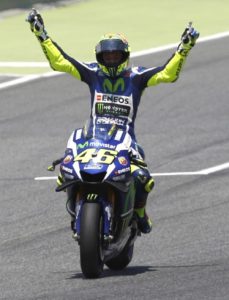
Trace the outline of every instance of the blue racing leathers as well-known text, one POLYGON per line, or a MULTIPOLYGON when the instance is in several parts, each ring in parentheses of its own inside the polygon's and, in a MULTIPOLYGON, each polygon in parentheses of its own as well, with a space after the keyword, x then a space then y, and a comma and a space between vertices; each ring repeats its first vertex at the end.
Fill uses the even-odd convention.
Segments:
POLYGON ((119 76, 113 79, 103 73, 97 63, 84 63, 76 60, 69 56, 55 43, 50 38, 41 43, 44 52, 53 70, 62 72, 66 72, 72 75, 76 78, 86 83, 89 87, 91 95, 91 113, 90 117, 95 125, 100 124, 112 124, 114 123, 121 127, 131 135, 132 139, 136 140, 134 130, 134 122, 136 117, 142 94, 145 88, 156 85, 163 82, 173 82, 177 80, 185 58, 176 51, 164 66, 150 68, 138 67, 133 67, 126 70, 119 76))
MULTIPOLYGON (((91 112, 90 117, 94 126, 101 124, 116 124, 124 130, 129 133, 132 139, 132 147, 138 152, 137 159, 144 159, 144 151, 139 151, 134 130, 134 124, 142 94, 145 88, 162 83, 173 82, 177 80, 182 67, 186 58, 176 51, 168 61, 163 66, 150 68, 138 67, 133 67, 126 70, 117 77, 112 78, 103 73, 97 62, 89 63, 84 63, 74 59, 65 53, 58 45, 49 38, 41 43, 42 48, 53 70, 68 73, 87 84, 90 90, 91 96, 91 112)), ((136 164, 136 159, 132 167, 132 172, 139 186, 137 193, 136 208, 144 207, 148 193, 152 188, 154 183, 146 166, 136 164)))

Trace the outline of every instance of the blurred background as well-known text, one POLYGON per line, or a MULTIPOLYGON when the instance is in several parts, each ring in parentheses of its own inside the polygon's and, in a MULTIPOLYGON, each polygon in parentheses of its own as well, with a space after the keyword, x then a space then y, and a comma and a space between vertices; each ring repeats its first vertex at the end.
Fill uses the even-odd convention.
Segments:
POLYGON ((41 69, 4 67, 1 62, 41 62, 46 60, 42 52, 36 39, 31 32, 25 20, 32 7, 38 9, 43 16, 48 33, 52 39, 56 41, 68 54, 80 60, 89 61, 94 60, 94 48, 100 37, 107 32, 121 32, 126 36, 133 52, 173 43, 179 43, 180 37, 184 29, 189 21, 193 21, 194 26, 199 30, 201 37, 229 30, 229 20, 228 16, 229 6, 228 0, 184 0, 163 0, 159 1, 155 0, 65 0, 59 1, 51 0, 25 0, 21 1, 15 0, 0 0, 0 33, 1 39, 0 60, 0 74, 5 73, 35 73, 50 70, 48 67, 41 69))
POLYGON ((27 8, 32 6, 30 5, 39 4, 47 4, 60 2, 64 2, 65 1, 53 0, 42 0, 36 1, 38 0, 25 0, 21 1, 15 0, 1 0, 0 5, 0 9, 1 11, 4 10, 20 8, 27 8))

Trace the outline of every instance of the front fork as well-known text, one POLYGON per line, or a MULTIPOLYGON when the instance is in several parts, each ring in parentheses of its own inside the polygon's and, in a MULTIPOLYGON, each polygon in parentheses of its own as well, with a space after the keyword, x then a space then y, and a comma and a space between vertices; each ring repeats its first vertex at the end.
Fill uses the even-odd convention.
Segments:
POLYGON ((94 194, 91 193, 87 194, 85 199, 76 200, 75 215, 74 229, 75 233, 75 237, 78 242, 80 241, 80 237, 81 223, 82 208, 85 202, 89 203, 92 202, 98 202, 101 206, 102 213, 103 219, 102 217, 103 222, 102 226, 103 236, 104 241, 106 241, 110 242, 113 238, 112 231, 113 209, 112 204, 101 196, 97 194, 94 194))

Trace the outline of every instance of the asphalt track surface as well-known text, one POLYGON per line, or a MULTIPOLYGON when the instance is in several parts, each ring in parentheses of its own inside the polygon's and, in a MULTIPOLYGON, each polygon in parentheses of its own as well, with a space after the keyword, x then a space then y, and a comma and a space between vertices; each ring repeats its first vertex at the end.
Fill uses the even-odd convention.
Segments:
MULTIPOLYGON (((0 134, 1 138, 0 211, 0 299, 88 299, 156 299, 165 300, 194 299, 198 300, 229 299, 229 196, 229 169, 205 176, 177 176, 155 177, 156 185, 148 200, 148 212, 154 219, 155 227, 151 234, 140 237, 136 242, 134 257, 128 268, 119 273, 105 269, 103 276, 95 280, 84 280, 80 270, 78 245, 71 239, 68 214, 65 210, 65 194, 54 192, 55 181, 34 181, 35 176, 51 176, 45 169, 52 160, 62 155, 68 138, 74 128, 81 126, 89 114, 89 93, 86 86, 66 75, 50 78, 42 79, 5 89, 0 92, 0 134)), ((189 56, 179 80, 173 84, 165 84, 146 90, 143 96, 136 124, 136 131, 139 143, 143 145, 147 156, 147 161, 152 172, 166 172, 193 171, 212 167, 229 161, 229 106, 228 61, 229 37, 198 44, 189 56)), ((163 64, 173 51, 165 51, 160 53, 133 59, 135 65, 155 66, 163 64)))

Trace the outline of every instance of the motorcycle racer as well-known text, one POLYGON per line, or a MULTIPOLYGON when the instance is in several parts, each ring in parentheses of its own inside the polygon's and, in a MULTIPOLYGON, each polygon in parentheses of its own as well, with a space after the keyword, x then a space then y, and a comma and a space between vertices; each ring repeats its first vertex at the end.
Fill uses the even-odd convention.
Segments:
MULTIPOLYGON (((149 233, 152 228, 152 223, 146 212, 146 204, 148 195, 154 185, 154 181, 150 174, 144 159, 145 159, 144 151, 137 142, 134 129, 134 124, 141 98, 144 89, 162 83, 175 82, 178 78, 187 56, 189 52, 195 44, 199 34, 190 24, 185 30, 181 37, 181 41, 176 50, 168 61, 162 66, 150 68, 140 67, 129 67, 130 47, 128 42, 125 37, 121 34, 108 33, 101 37, 95 48, 96 62, 90 63, 85 63, 77 60, 71 57, 62 50, 62 48, 49 37, 45 28, 43 18, 34 8, 29 14, 27 20, 30 24, 31 29, 38 39, 43 51, 49 62, 52 70, 69 73, 77 79, 87 84, 90 90, 91 96, 91 111, 90 118, 95 127, 100 124, 116 124, 131 135, 132 142, 131 146, 132 160, 131 171, 135 179, 137 188, 135 206, 135 212, 138 218, 138 226, 142 233, 149 233)), ((70 202, 74 212, 74 198, 70 202)), ((71 198, 71 194, 68 190, 68 197, 71 198)))

